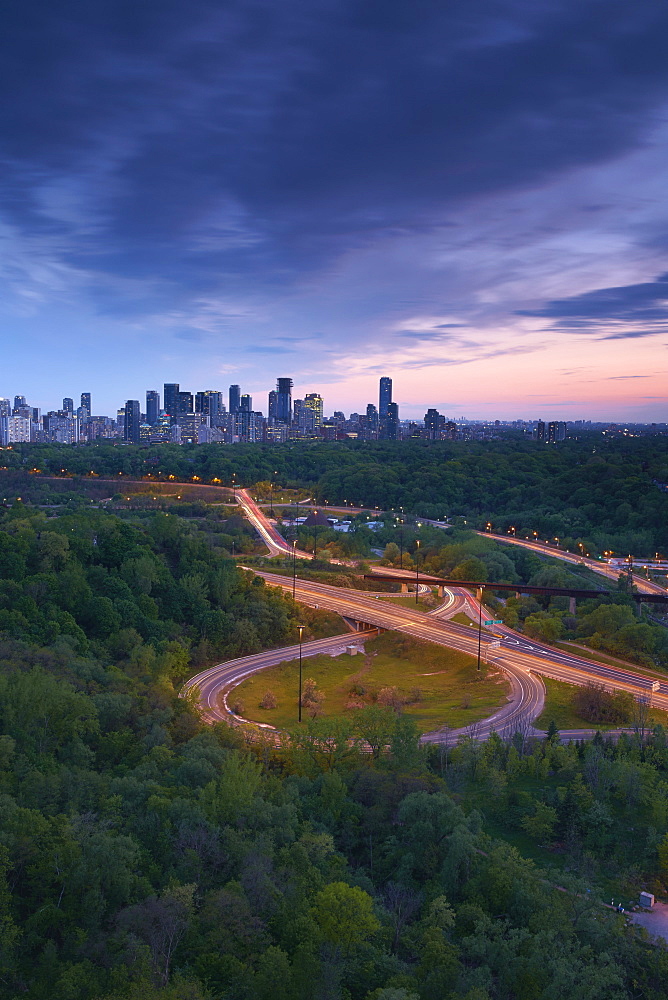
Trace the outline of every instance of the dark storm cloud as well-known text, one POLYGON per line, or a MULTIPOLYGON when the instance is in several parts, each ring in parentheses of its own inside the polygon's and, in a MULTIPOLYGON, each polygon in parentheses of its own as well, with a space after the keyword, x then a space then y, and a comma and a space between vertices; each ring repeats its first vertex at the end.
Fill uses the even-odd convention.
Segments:
POLYGON ((253 282, 286 284, 296 275, 390 227, 423 226, 433 210, 467 197, 540 182, 556 171, 604 160, 633 147, 647 124, 647 116, 668 91, 664 40, 668 35, 668 6, 654 1, 560 0, 547 4, 477 0, 458 5, 432 0, 313 0, 311 4, 254 0, 219 3, 145 0, 141 3, 52 3, 15 0, 4 7, 0 54, 0 127, 4 182, 3 208, 22 232, 48 234, 67 263, 91 271, 164 279, 165 286, 152 291, 157 300, 180 286, 186 295, 253 282), (80 218, 72 218, 67 189, 80 201, 80 218))
POLYGON ((603 324, 629 324, 630 328, 608 333, 600 339, 611 340, 640 338, 654 335, 665 331, 665 324, 668 319, 668 273, 661 275, 654 281, 622 286, 616 286, 600 289, 567 298, 550 301, 542 309, 516 311, 518 315, 557 319, 557 328, 599 331, 603 324), (649 324, 641 329, 633 329, 632 324, 649 324))

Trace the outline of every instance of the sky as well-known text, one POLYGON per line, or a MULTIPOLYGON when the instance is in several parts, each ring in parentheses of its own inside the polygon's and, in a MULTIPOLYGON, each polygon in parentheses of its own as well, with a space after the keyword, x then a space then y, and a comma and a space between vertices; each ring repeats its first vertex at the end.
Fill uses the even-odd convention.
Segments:
POLYGON ((401 418, 422 417, 427 407, 472 418, 667 421, 668 321, 668 7, 663 0, 236 0, 61 0, 6 0, 0 23, 0 396, 26 395, 31 405, 57 409, 63 396, 92 392, 94 413, 108 413, 168 381, 195 392, 239 383, 262 411, 277 377, 292 376, 296 395, 319 390, 327 413, 356 411, 377 400, 379 376, 391 375, 401 418))

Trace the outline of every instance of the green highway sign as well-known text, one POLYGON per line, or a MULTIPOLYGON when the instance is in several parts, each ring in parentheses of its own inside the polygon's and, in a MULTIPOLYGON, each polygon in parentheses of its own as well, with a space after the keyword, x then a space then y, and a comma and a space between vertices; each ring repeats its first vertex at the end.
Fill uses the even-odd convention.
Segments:
POLYGON ((503 620, 484 620, 483 624, 488 625, 490 625, 503 624, 503 620))

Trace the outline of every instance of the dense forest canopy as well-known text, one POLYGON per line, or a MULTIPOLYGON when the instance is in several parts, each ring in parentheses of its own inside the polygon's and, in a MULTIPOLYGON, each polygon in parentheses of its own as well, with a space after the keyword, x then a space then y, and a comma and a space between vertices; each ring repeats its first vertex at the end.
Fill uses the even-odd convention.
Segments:
MULTIPOLYGON (((341 719, 310 719, 283 744, 245 743, 236 729, 204 725, 190 702, 177 696, 183 680, 213 661, 291 642, 307 613, 230 559, 233 544, 252 555, 255 542, 229 507, 104 510, 67 479, 67 497, 46 479, 23 475, 25 453, 10 451, 6 476, 30 483, 30 499, 55 506, 14 501, 0 509, 0 998, 36 1000, 589 1000, 667 999, 668 953, 601 903, 613 896, 628 902, 643 887, 662 894, 668 882, 668 745, 660 726, 649 736, 561 747, 553 733, 543 740, 467 741, 426 751, 410 719, 393 708, 370 707, 364 746, 341 719)), ((464 531, 426 533, 424 559, 441 573, 477 571, 496 579, 535 579, 569 571, 464 531)), ((574 629, 585 640, 614 626, 616 641, 649 640, 629 594, 620 590, 581 610, 573 622, 558 604, 507 603, 525 630, 574 629)), ((325 478, 367 460, 364 448, 272 449, 271 455, 304 464, 292 481, 320 492, 325 478)), ((261 466, 266 449, 215 449, 166 451, 173 462, 205 462, 246 454, 261 466)), ((133 448, 66 449, 71 458, 142 463, 154 453, 133 448)), ((464 455, 445 450, 431 470, 437 482, 447 464, 462 464, 455 478, 463 490, 468 468, 464 455)), ((552 475, 576 475, 577 463, 551 451, 552 475)), ((311 612, 308 634, 320 634, 333 624, 311 612)), ((391 527, 375 536, 395 559, 391 527)), ((404 476, 412 459, 401 447, 394 456, 404 476)), ((359 543, 369 547, 371 532, 360 524, 359 543)), ((630 468, 646 460, 639 453, 626 461, 630 468)))
POLYGON ((271 479, 280 485, 308 488, 319 502, 356 504, 403 511, 425 517, 462 516, 482 527, 489 521, 501 532, 514 524, 519 534, 536 530, 541 536, 586 541, 591 550, 611 549, 646 557, 668 547, 668 492, 660 486, 668 482, 668 439, 661 436, 630 438, 587 433, 553 447, 520 439, 485 442, 386 442, 290 443, 282 446, 244 445, 154 446, 150 447, 98 444, 81 447, 46 445, 18 445, 3 454, 3 463, 11 469, 39 468, 45 472, 108 476, 175 476, 184 480, 219 481, 247 485, 271 479))

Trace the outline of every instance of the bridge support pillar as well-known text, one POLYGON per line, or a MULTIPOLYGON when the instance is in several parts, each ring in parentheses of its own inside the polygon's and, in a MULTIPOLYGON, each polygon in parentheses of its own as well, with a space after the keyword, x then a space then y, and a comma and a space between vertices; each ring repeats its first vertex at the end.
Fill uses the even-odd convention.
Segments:
POLYGON ((401 582, 401 593, 408 593, 408 585, 409 584, 401 582))
POLYGON ((569 599, 569 610, 570 614, 574 615, 576 612, 576 598, 572 596, 569 599))
POLYGON ((437 587, 437 594, 438 598, 444 598, 445 590, 445 589, 444 585, 441 585, 437 587))

